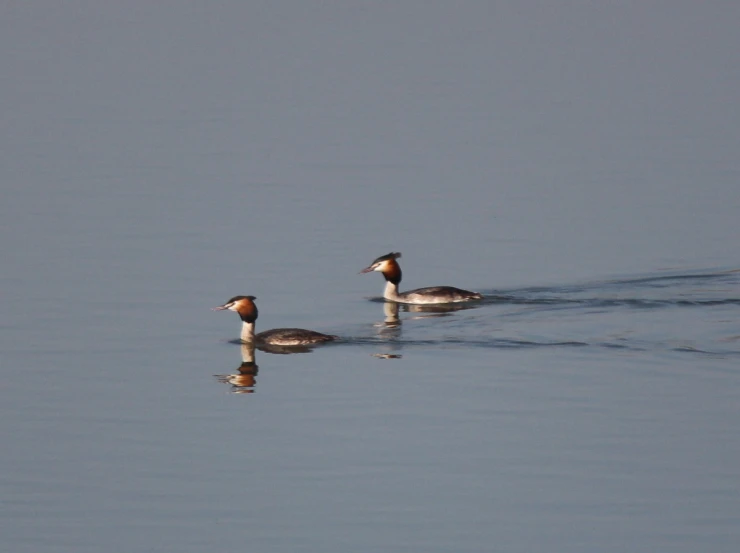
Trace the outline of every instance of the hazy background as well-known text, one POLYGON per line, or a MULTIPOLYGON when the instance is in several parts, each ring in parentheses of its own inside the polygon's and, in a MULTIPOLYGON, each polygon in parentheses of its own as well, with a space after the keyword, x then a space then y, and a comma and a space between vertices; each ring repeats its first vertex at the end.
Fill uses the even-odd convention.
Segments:
POLYGON ((703 274, 736 268, 740 218, 738 2, 316 2, 6 2, 0 9, 0 189, 0 322, 3 515, 5 549, 16 551, 151 550, 369 551, 734 550, 740 514, 739 453, 737 439, 737 278, 671 282, 664 293, 623 282, 617 290, 585 287, 587 297, 662 297, 668 306, 658 311, 600 308, 542 314, 492 304, 446 317, 405 321, 393 351, 402 358, 385 362, 371 356, 387 338, 372 325, 383 320, 379 275, 355 275, 376 256, 403 251, 404 288, 447 283, 496 295, 536 284, 557 295, 566 287, 607 279, 703 274), (256 294, 261 312, 258 327, 305 326, 355 338, 358 343, 288 357, 261 355, 259 383, 250 397, 229 395, 210 375, 239 367, 240 349, 224 342, 239 335, 236 316, 207 311, 235 294, 256 294), (586 348, 500 350, 501 339, 537 344, 579 342, 586 348), (700 294, 720 302, 690 310, 674 302, 700 294))

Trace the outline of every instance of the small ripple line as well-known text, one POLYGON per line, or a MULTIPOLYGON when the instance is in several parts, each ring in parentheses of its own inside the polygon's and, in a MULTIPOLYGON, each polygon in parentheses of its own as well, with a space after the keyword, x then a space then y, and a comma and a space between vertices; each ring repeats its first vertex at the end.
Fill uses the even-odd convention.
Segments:
POLYGON ((654 299, 620 298, 611 299, 598 297, 577 299, 550 297, 535 298, 527 297, 493 295, 494 296, 484 296, 483 304, 541 305, 548 306, 573 306, 596 307, 611 307, 626 306, 645 309, 675 306, 684 307, 699 307, 729 305, 740 305, 740 298, 706 299, 654 299))

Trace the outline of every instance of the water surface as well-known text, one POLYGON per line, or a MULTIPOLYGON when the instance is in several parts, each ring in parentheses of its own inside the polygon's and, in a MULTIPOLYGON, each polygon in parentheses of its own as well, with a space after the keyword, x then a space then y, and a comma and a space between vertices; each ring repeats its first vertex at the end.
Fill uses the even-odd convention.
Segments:
POLYGON ((669 13, 646 6, 508 6, 413 3, 386 6, 231 3, 205 9, 174 4, 82 5, 14 4, 2 17, 5 85, 0 156, 2 170, 0 306, 1 549, 11 551, 455 551, 735 551, 740 538, 740 401, 740 289, 736 237, 740 235, 736 54, 737 14, 733 7, 677 5, 669 13), (293 325, 341 335, 341 342, 299 354, 243 353, 236 315, 209 311, 238 293, 258 296, 258 330, 293 325), (356 272, 388 251, 403 251, 404 289, 445 284, 481 291, 486 299, 459 309, 396 309, 381 300, 382 278, 356 272))

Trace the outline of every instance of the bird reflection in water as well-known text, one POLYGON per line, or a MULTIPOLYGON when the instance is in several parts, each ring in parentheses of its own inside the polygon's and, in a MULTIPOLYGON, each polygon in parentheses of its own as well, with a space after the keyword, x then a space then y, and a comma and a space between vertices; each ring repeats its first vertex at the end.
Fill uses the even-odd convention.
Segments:
MULTIPOLYGON (((395 302, 391 302, 385 301, 383 305, 384 320, 373 325, 378 329, 377 333, 385 342, 385 347, 394 350, 399 347, 396 342, 401 333, 401 320, 399 317, 399 304, 395 302)), ((396 353, 383 352, 371 354, 375 357, 382 359, 399 359, 403 356, 396 353)))
POLYGON ((399 316, 399 311, 418 314, 407 318, 410 320, 449 316, 452 312, 471 309, 479 306, 477 305, 455 304, 432 304, 428 305, 400 304, 396 302, 388 301, 384 301, 383 306, 384 320, 375 324, 381 334, 387 329, 398 329, 402 324, 402 320, 399 316))
MULTIPOLYGON (((399 316, 399 312, 413 313, 413 316, 406 317, 406 320, 417 320, 435 317, 444 317, 449 316, 454 312, 478 307, 479 303, 425 304, 402 304, 392 301, 383 301, 383 308, 384 320, 374 324, 380 337, 387 341, 387 345, 395 349, 401 346, 397 341, 401 334, 403 319, 399 316)), ((376 358, 385 359, 399 359, 403 356, 396 353, 383 352, 371 354, 376 358)))
POLYGON ((421 319, 433 317, 440 317, 449 316, 452 312, 478 308, 481 304, 441 304, 421 305, 405 304, 401 307, 405 312, 418 313, 422 313, 409 318, 411 319, 421 319))
POLYGON ((379 329, 379 333, 383 334, 383 330, 390 329, 395 329, 401 326, 401 322, 399 315, 399 304, 395 302, 387 302, 383 302, 384 321, 373 324, 379 329))
POLYGON ((256 384, 256 378, 259 368, 255 361, 255 349, 258 349, 263 352, 274 354, 284 354, 307 353, 312 352, 313 348, 306 346, 278 346, 270 344, 261 344, 256 348, 253 342, 238 342, 241 349, 242 361, 235 374, 214 375, 217 380, 222 383, 232 385, 230 392, 240 394, 250 394, 255 392, 256 384))
POLYGON ((238 394, 250 394, 255 392, 256 382, 256 378, 259 369, 255 361, 255 349, 253 344, 249 343, 242 343, 241 348, 242 362, 235 374, 218 375, 214 375, 220 383, 231 384, 231 392, 238 394))

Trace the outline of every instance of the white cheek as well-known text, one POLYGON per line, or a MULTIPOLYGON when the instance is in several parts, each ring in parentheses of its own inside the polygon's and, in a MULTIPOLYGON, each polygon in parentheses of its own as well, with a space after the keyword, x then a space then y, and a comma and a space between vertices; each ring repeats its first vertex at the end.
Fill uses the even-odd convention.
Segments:
POLYGON ((226 309, 233 311, 237 311, 237 309, 236 304, 232 304, 226 309))

